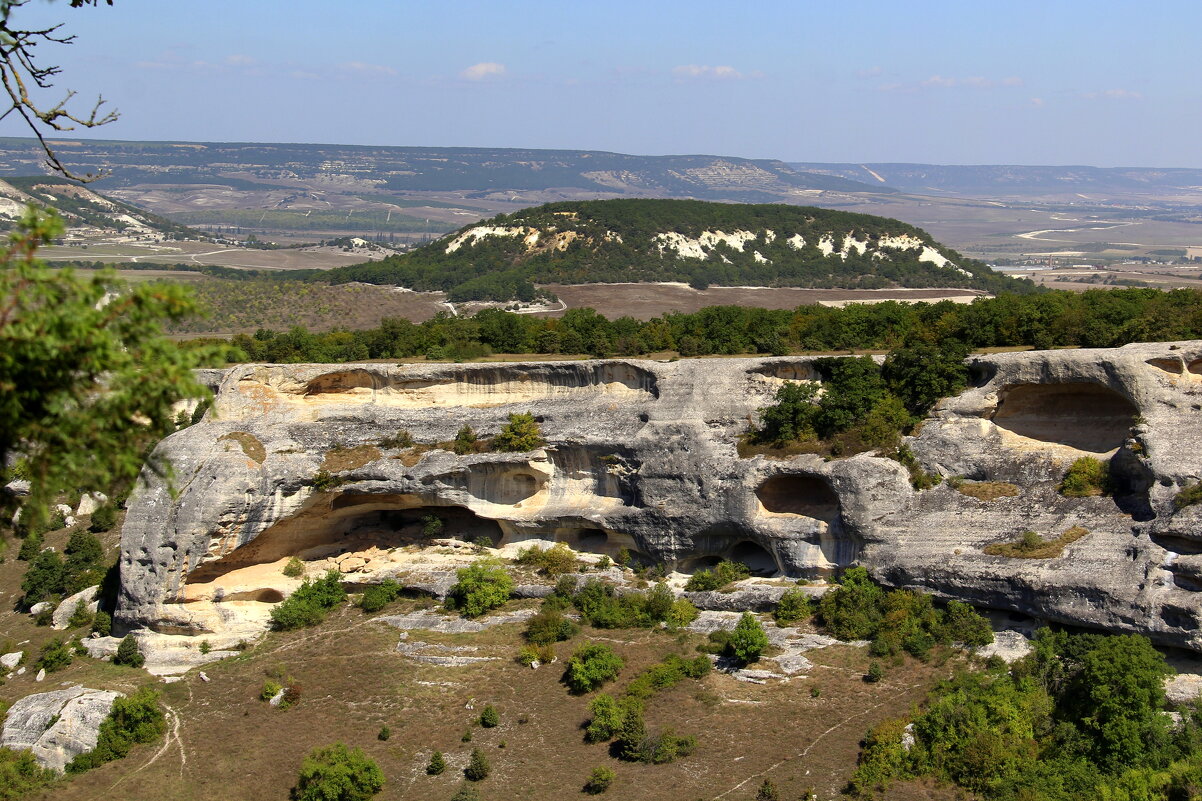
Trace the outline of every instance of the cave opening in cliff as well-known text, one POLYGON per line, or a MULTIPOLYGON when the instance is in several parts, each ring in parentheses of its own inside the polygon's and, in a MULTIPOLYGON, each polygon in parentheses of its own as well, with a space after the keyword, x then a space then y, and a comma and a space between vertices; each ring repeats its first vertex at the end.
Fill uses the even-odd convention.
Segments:
POLYGON ((1139 410, 1128 398, 1101 384, 1082 382, 1042 384, 1021 384, 1001 390, 993 421, 998 427, 1027 438, 1066 446, 1092 453, 1106 453, 1120 447, 1128 436, 1139 410))
POLYGON ((772 513, 801 515, 831 523, 838 518, 840 510, 838 497, 827 480, 819 476, 799 474, 778 474, 764 481, 755 492, 765 510, 772 513))
POLYGON ((770 552, 758 544, 748 540, 736 544, 730 551, 728 557, 730 561, 742 563, 749 568, 753 576, 771 576, 780 572, 777 562, 770 552))
POLYGON ((270 526, 253 539, 215 560, 203 564, 188 575, 187 584, 210 582, 230 572, 255 565, 264 565, 294 556, 309 562, 377 549, 382 551, 413 544, 421 544, 433 538, 453 538, 468 542, 486 540, 494 546, 502 540, 502 530, 497 522, 480 516, 464 507, 422 505, 412 496, 348 494, 336 497, 328 506, 316 506, 270 526))

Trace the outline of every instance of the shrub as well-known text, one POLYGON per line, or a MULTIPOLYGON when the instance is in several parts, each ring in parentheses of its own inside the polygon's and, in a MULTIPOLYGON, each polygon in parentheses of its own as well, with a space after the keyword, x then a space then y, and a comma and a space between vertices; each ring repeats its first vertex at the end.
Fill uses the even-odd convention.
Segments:
POLYGON ((1202 503, 1202 482, 1197 482, 1181 489, 1174 498, 1173 504, 1175 509, 1179 510, 1195 504, 1202 503))
POLYGON ((464 775, 470 781, 480 781, 488 777, 491 771, 491 767, 489 761, 484 753, 478 748, 473 748, 468 764, 464 770, 464 775))
POLYGON ((672 612, 675 596, 665 583, 659 581, 648 594, 644 607, 647 617, 653 622, 666 621, 672 612))
POLYGON ((884 669, 880 662, 873 660, 870 664, 867 672, 864 677, 864 680, 870 683, 876 683, 882 680, 885 675, 884 669))
POLYGON ((41 532, 33 531, 26 534, 18 551, 17 557, 19 561, 33 562, 42 551, 44 541, 41 532))
POLYGON ((555 543, 552 547, 544 549, 534 545, 521 549, 515 561, 520 564, 535 567, 548 576, 555 577, 565 574, 579 571, 581 565, 576 556, 565 543, 555 543))
POLYGON ((600 794, 605 792, 609 788, 616 776, 615 772, 610 768, 603 766, 593 769, 583 787, 583 792, 590 794, 600 794))
POLYGON ((503 605, 509 598, 514 586, 513 580, 499 562, 489 559, 482 559, 471 565, 456 572, 457 580, 448 593, 445 603, 448 609, 456 610, 466 617, 477 617, 503 605))
POLYGON ((273 680, 267 680, 264 684, 259 695, 260 701, 269 701, 277 695, 283 688, 281 684, 273 680))
POLYGON ((840 587, 825 594, 819 602, 819 614, 823 625, 836 637, 842 640, 870 639, 874 636, 884 617, 880 607, 884 592, 869 576, 864 567, 851 567, 844 572, 840 587))
POLYGON ((784 593, 773 612, 773 617, 778 624, 784 625, 807 619, 814 614, 814 605, 810 596, 798 588, 791 588, 784 593))
POLYGON ((1057 490, 1066 497, 1086 497, 1107 494, 1110 489, 1110 484, 1107 464, 1093 457, 1081 457, 1072 463, 1057 490))
POLYGON ((427 775, 434 776, 440 775, 445 771, 447 766, 443 754, 439 751, 434 751, 426 768, 427 775))
POLYGON ((0 801, 12 801, 32 795, 51 784, 58 776, 55 771, 41 767, 30 751, 0 747, 0 801))
POLYGON ((582 646, 575 651, 569 661, 563 679, 574 693, 591 692, 617 676, 624 666, 623 660, 607 645, 594 643, 582 646))
POLYGON ((541 662, 539 651, 537 648, 530 646, 524 646, 519 651, 516 660, 519 664, 529 667, 541 662))
POLYGON ((53 551, 41 551, 31 560, 22 580, 21 588, 24 594, 20 606, 26 611, 35 604, 62 594, 65 588, 67 576, 66 567, 60 555, 53 551))
POLYGON ((404 449, 413 447, 415 443, 413 438, 408 430, 400 429, 396 434, 386 437, 380 441, 379 445, 383 448, 395 448, 404 449))
POLYGON ((523 452, 537 449, 545 444, 539 426, 532 413, 510 413, 507 422, 493 440, 492 445, 495 450, 506 452, 523 452))
POLYGON ((712 667, 710 660, 704 656, 699 656, 691 660, 687 660, 675 654, 669 654, 664 661, 648 668, 631 682, 626 691, 627 697, 642 699, 650 698, 655 692, 669 688, 687 678, 700 678, 709 673, 712 667))
POLYGON ((131 634, 127 634, 121 641, 118 647, 117 651, 112 660, 114 664, 128 666, 136 668, 142 667, 145 661, 136 639, 131 634))
POLYGON ((143 687, 131 695, 116 698, 109 714, 100 726, 96 747, 92 751, 76 756, 67 767, 68 772, 80 772, 126 756, 134 745, 152 742, 166 733, 167 723, 158 702, 159 693, 147 687, 143 687))
POLYGON ((593 715, 586 727, 585 736, 585 743, 596 743, 610 740, 620 731, 625 715, 625 709, 611 696, 605 693, 600 693, 589 703, 589 711, 593 715))
POLYGON ((612 586, 596 580, 589 580, 572 597, 572 603, 578 609, 589 624, 599 628, 626 628, 650 625, 651 621, 646 612, 646 596, 640 593, 628 593, 620 595, 612 586))
POLYGON ((75 628, 92 625, 94 620, 94 614, 90 611, 88 602, 82 600, 77 603, 68 620, 68 628, 75 628))
POLYGON ((749 578, 751 574, 750 569, 743 563, 727 561, 723 560, 711 570, 700 570, 690 577, 685 586, 685 591, 700 591, 719 590, 734 582, 749 578))
POLYGON ((203 655, 210 653, 212 649, 211 643, 207 640, 202 640, 199 644, 198 648, 199 652, 203 655))
POLYGON ((484 728, 493 728, 499 725, 500 720, 498 712, 494 706, 488 703, 483 709, 479 718, 480 725, 484 728))
POLYGON ((978 647, 990 644, 994 641, 994 635, 988 620, 967 604, 953 600, 948 603, 944 620, 944 634, 948 640, 972 647, 978 647))
POLYGON ((749 612, 744 612, 734 630, 728 643, 728 653, 741 664, 746 664, 757 661, 769 643, 766 635, 760 622, 749 612))
POLYGON ((282 569, 282 574, 290 578, 299 578, 303 576, 305 572, 305 567, 304 562, 294 555, 288 561, 282 569))
POLYGON ((379 767, 358 748, 348 749, 342 742, 327 747, 315 749, 304 760, 292 793, 293 801, 365 801, 380 791, 384 784, 384 777, 379 767))
POLYGON ((524 636, 531 643, 538 645, 545 645, 560 641, 568 640, 579 631, 579 627, 569 620, 558 609, 544 609, 528 621, 524 636))
POLYGON ((773 782, 768 779, 764 779, 755 797, 755 801, 779 801, 779 793, 773 782))
POLYGON ((332 474, 324 469, 318 471, 314 476, 312 483, 314 490, 321 492, 330 492, 345 483, 345 479, 339 476, 332 474))
POLYGON ((1045 540, 1033 531, 1024 531, 1014 543, 997 543, 987 546, 983 550, 985 554, 1018 558, 1052 558, 1060 556, 1067 545, 1089 534, 1088 530, 1082 527, 1075 526, 1068 529, 1055 539, 1045 540))
POLYGON ((70 665, 73 658, 73 652, 69 645, 59 638, 55 638, 48 642, 43 648, 35 665, 39 669, 44 669, 48 673, 54 672, 70 665))
POLYGON ((108 504, 104 504, 99 507, 92 513, 89 525, 89 531, 95 533, 101 533, 110 531, 116 525, 116 511, 114 507, 108 504))
POLYGON ((699 617, 699 611, 693 603, 686 599, 681 598, 673 601, 672 607, 667 619, 668 624, 672 627, 681 628, 686 627, 699 617))
POLYGON ((458 789, 455 794, 451 797, 451 801, 480 801, 479 794, 475 787, 469 784, 465 784, 458 789))
POLYGON ((377 735, 377 739, 381 741, 386 741, 390 739, 391 735, 391 729, 387 725, 383 725, 379 731, 377 735))
POLYGON ((443 521, 438 517, 434 515, 427 515, 422 518, 421 537, 425 540, 430 540, 440 537, 443 533, 445 527, 443 521))
POLYGON ((272 609, 270 615, 273 628, 277 630, 291 630, 320 623, 329 611, 347 599, 338 571, 330 570, 320 579, 313 581, 307 579, 286 599, 272 609))
POLYGON ((473 429, 468 425, 464 425, 457 433, 453 441, 452 448, 453 452, 459 455, 464 455, 474 452, 478 449, 478 439, 473 429))
POLYGON ((373 613, 380 610, 393 601, 399 596, 401 589, 400 585, 392 579, 387 579, 379 584, 371 586, 364 590, 359 606, 366 613, 373 613))
POLYGON ((102 610, 98 610, 94 615, 92 625, 92 632, 99 636, 104 637, 111 636, 112 618, 110 614, 102 610))

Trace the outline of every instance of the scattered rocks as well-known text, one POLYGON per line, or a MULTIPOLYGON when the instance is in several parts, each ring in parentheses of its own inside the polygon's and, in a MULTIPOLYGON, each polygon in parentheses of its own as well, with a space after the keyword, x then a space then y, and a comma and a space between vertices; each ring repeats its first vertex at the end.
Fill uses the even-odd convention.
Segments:
POLYGON ((47 601, 43 601, 36 603, 30 607, 29 614, 35 616, 54 608, 53 604, 47 601))
POLYGON ((39 670, 35 677, 35 682, 40 682, 44 681, 46 674, 45 669, 39 669, 39 670))
POLYGON ((380 617, 375 620, 402 630, 424 630, 445 633, 470 633, 505 624, 524 622, 536 614, 538 610, 526 609, 489 615, 474 620, 427 610, 419 610, 402 615, 380 617))
POLYGON ((80 517, 85 516, 89 516, 108 501, 108 497, 104 493, 96 492, 90 492, 82 495, 75 511, 75 515, 80 517))
POLYGON ((1032 646, 1029 632, 1020 630, 1005 629, 994 631, 994 643, 978 648, 976 653, 983 658, 988 658, 996 656, 1008 663, 1012 663, 1024 657, 1032 651, 1032 646))
POLYGON ((24 655, 24 651, 17 651, 0 655, 0 664, 3 668, 11 670, 16 668, 24 655))

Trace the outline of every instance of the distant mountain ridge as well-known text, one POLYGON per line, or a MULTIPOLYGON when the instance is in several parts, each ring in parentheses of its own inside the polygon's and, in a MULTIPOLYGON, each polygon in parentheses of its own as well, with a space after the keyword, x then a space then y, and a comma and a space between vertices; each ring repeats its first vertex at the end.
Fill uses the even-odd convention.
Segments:
POLYGON ((0 230, 9 230, 31 204, 56 211, 63 219, 69 231, 80 233, 127 235, 131 237, 148 236, 196 236, 195 232, 183 226, 126 203, 106 197, 76 183, 58 177, 39 176, 35 177, 13 177, 0 180, 0 230))
POLYGON ((1202 169, 1125 167, 990 165, 942 165, 899 163, 828 163, 792 162, 787 165, 797 170, 848 180, 871 182, 909 193, 926 194, 950 194, 991 197, 1043 195, 1070 195, 1080 193, 1129 194, 1161 194, 1174 191, 1202 191, 1202 169))
MULTIPOLYGON (((113 173, 101 183, 109 188, 148 184, 222 184, 237 190, 278 188, 283 181, 359 181, 384 191, 461 191, 477 193, 560 190, 579 193, 663 197, 669 196, 746 202, 796 199, 817 191, 890 192, 894 190, 842 177, 798 172, 779 160, 703 155, 640 156, 600 151, 515 148, 401 147, 269 143, 149 142, 78 140, 53 143, 62 161, 82 169, 104 167, 113 173)), ((0 175, 36 172, 43 159, 34 139, 0 138, 0 175)))
POLYGON ((355 281, 448 292, 452 300, 532 298, 536 283, 592 283, 682 281, 702 289, 709 284, 838 288, 961 287, 995 291, 1025 287, 935 242, 925 231, 896 220, 864 214, 781 204, 732 204, 687 200, 620 199, 553 203, 522 210, 465 227, 415 251, 376 262, 334 269, 311 278, 336 283, 355 281))

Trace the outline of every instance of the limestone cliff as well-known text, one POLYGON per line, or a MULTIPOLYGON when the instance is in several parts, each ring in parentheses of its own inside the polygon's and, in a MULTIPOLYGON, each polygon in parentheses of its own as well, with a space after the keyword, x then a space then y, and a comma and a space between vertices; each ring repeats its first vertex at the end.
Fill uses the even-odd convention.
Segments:
POLYGON ((923 464, 946 475, 1014 484, 1019 494, 985 502, 945 484, 917 493, 899 463, 867 454, 829 461, 810 455, 783 461, 737 456, 737 438, 783 380, 817 380, 809 359, 798 357, 662 362, 627 360, 494 364, 241 366, 227 371, 205 420, 166 439, 158 450, 173 463, 172 486, 152 475, 133 497, 123 532, 118 626, 170 633, 240 635, 261 629, 268 609, 299 583, 279 571, 290 556, 336 564, 355 585, 397 573, 387 551, 417 538, 426 520, 438 517, 446 535, 504 543, 533 539, 563 540, 581 550, 615 553, 622 546, 640 558, 688 571, 721 558, 740 559, 762 574, 817 576, 857 561, 884 581, 1050 620, 1148 634, 1160 641, 1202 651, 1198 592, 1202 587, 1202 508, 1173 509, 1172 498, 1202 474, 1202 342, 982 356, 971 360, 974 387, 942 403, 909 444, 923 464), (530 410, 538 417, 549 445, 531 453, 455 455, 447 450, 390 447, 389 438, 404 429, 419 443, 448 442, 465 422, 483 435, 497 432, 509 413, 530 410), (1064 498, 1055 490, 1069 464, 1080 455, 1111 456, 1114 497, 1064 498), (1090 531, 1052 560, 989 556, 981 549, 1029 530, 1053 536, 1074 525, 1090 531), (335 478, 314 485, 322 470, 335 478))

